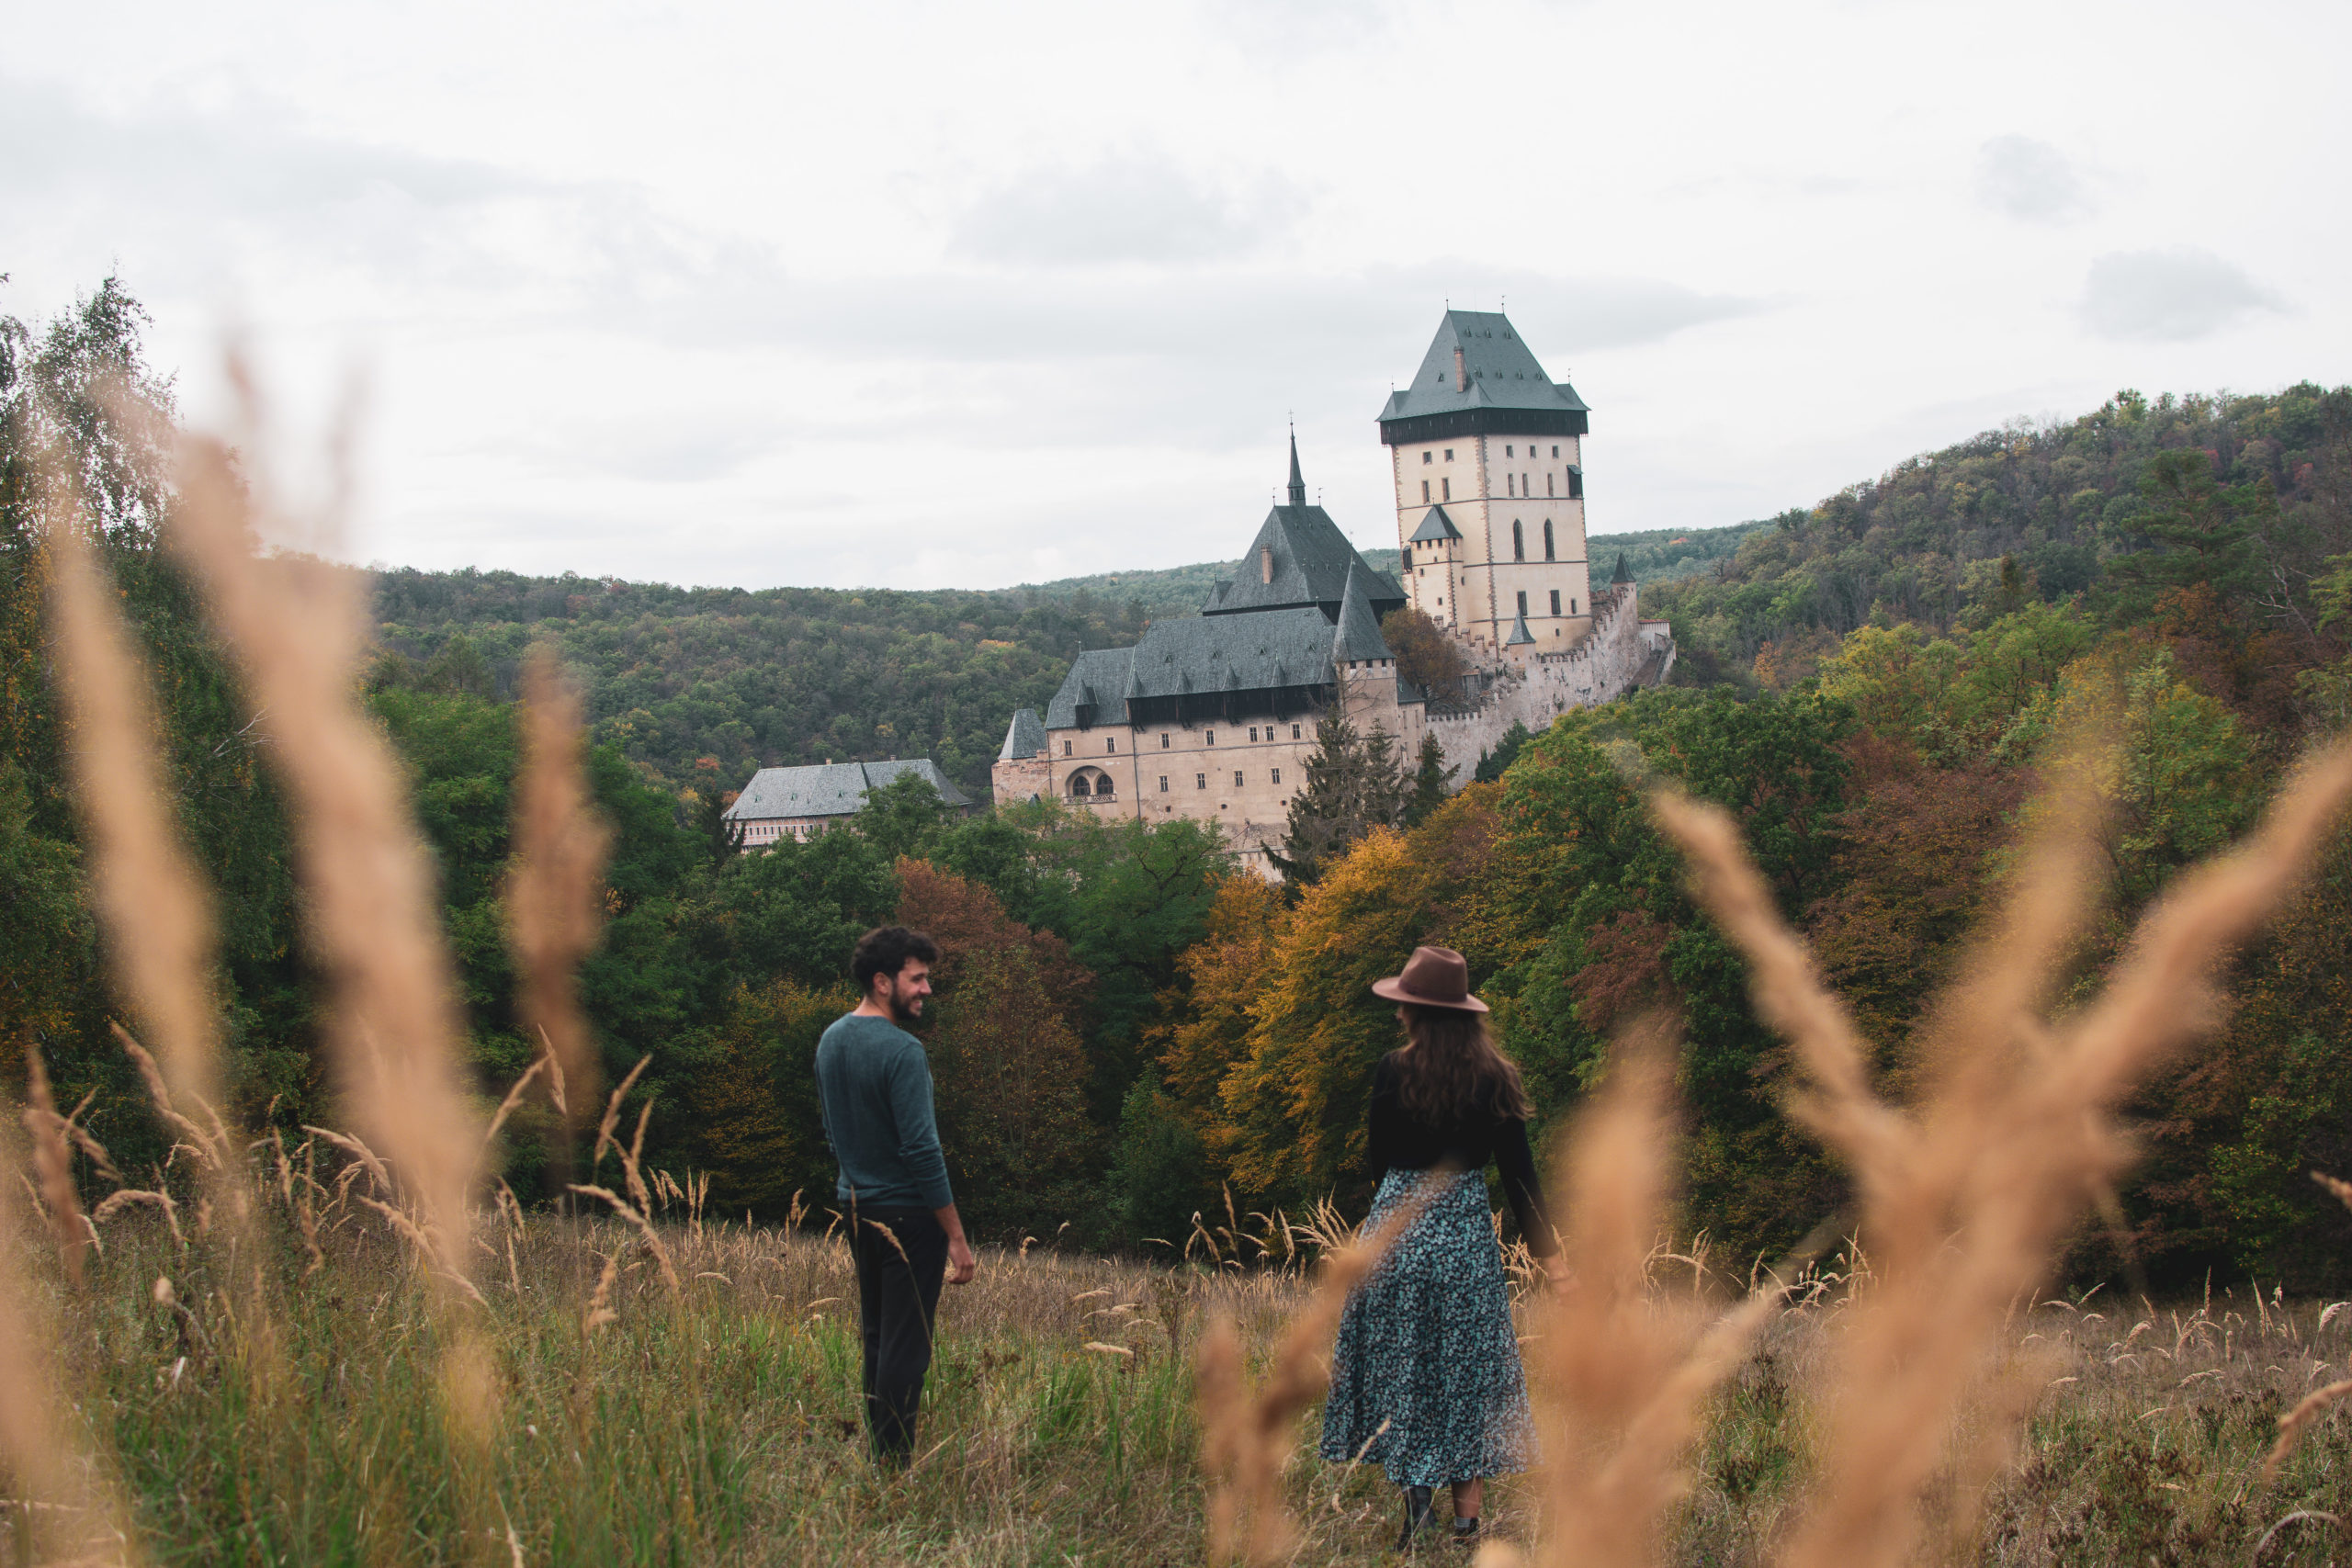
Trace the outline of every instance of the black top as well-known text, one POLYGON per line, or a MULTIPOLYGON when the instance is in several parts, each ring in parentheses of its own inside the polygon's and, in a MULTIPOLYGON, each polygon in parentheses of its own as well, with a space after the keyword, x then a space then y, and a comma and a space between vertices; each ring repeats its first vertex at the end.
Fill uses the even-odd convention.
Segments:
POLYGON ((1544 1212, 1523 1121, 1516 1117, 1476 1115, 1471 1120, 1441 1126, 1408 1113, 1399 1102, 1398 1051, 1382 1058, 1374 1074, 1366 1149, 1375 1184, 1392 1168, 1423 1170, 1446 1163, 1473 1173, 1494 1162, 1524 1241, 1538 1258, 1548 1258, 1556 1247, 1544 1212))

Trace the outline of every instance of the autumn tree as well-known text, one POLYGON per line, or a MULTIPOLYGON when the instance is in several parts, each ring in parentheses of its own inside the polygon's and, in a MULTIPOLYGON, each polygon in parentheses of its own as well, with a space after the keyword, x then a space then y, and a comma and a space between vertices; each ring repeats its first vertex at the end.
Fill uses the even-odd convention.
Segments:
POLYGON ((1380 622, 1382 637, 1395 656, 1399 678, 1424 689, 1432 702, 1456 705, 1464 700, 1471 668, 1457 641, 1426 613, 1408 604, 1388 613, 1380 622))
POLYGON ((929 933, 941 947, 929 1021, 922 1028, 934 1075, 941 1133, 961 1206, 976 1226, 1001 1230, 1040 1221, 1057 1212, 1077 1218, 1084 1207, 1086 1167, 1094 1141, 1084 1106, 1085 1053, 1073 1020, 1082 1014, 1093 979, 1059 938, 1015 921, 989 889, 917 861, 901 860, 896 867, 900 894, 896 920, 929 933))

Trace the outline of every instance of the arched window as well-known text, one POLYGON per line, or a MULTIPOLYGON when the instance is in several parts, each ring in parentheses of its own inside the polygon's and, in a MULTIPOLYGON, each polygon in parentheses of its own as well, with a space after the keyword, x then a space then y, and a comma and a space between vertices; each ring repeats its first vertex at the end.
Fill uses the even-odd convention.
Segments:
POLYGON ((1544 547, 1544 560, 1549 561, 1555 559, 1553 522, 1547 518, 1543 525, 1544 547))
POLYGON ((1514 520, 1512 526, 1513 543, 1513 558, 1515 561, 1523 561, 1525 558, 1524 535, 1522 524, 1518 520, 1514 520))
POLYGON ((1072 776, 1069 786, 1072 796, 1076 798, 1085 798, 1091 795, 1090 779, 1086 773, 1080 773, 1072 776))

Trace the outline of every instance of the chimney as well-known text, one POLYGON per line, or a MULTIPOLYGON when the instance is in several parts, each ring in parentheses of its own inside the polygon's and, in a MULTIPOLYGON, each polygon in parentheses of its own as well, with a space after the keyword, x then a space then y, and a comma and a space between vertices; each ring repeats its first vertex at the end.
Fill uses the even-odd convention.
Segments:
POLYGON ((1261 559, 1261 582, 1270 585, 1273 575, 1273 558, 1271 544, 1261 545, 1260 556, 1261 559))
POLYGON ((1468 377, 1464 350, 1458 345, 1453 351, 1457 385, 1457 391, 1467 391, 1468 377))

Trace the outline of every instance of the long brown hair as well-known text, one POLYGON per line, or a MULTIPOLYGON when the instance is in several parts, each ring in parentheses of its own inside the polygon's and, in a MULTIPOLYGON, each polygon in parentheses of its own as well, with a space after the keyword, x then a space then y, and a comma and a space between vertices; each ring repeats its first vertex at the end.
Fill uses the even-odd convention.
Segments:
POLYGON ((1525 1121, 1532 1112, 1516 1066, 1494 1044, 1485 1015, 1460 1009, 1403 1005, 1408 1046, 1397 1055, 1399 1104, 1409 1115, 1443 1126, 1493 1116, 1525 1121))

